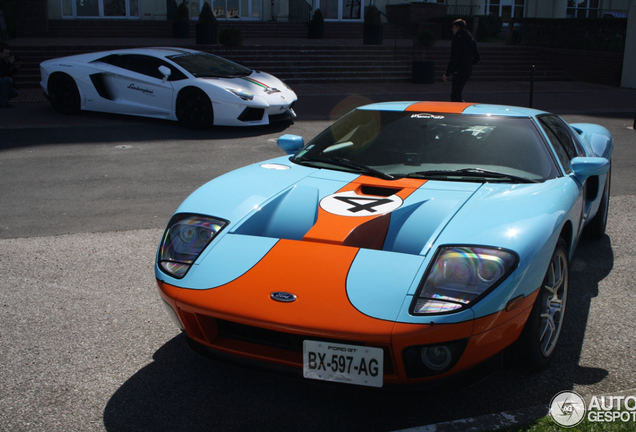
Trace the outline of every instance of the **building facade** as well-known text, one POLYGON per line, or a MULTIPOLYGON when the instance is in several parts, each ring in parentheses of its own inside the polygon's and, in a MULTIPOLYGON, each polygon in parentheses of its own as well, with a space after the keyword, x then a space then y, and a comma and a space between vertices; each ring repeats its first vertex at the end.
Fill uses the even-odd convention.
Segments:
MULTIPOLYGON (((191 19, 196 20, 204 3, 210 4, 218 20, 273 21, 297 21, 306 20, 314 10, 320 9, 326 21, 362 22, 365 8, 373 3, 383 12, 387 4, 401 4, 404 0, 175 0, 179 3, 185 2, 188 7, 191 19)), ((512 17, 569 18, 600 17, 625 17, 630 8, 636 6, 636 0, 430 0, 423 3, 445 4, 448 14, 459 15, 494 15, 503 17, 505 22, 512 17)), ((48 19, 110 19, 133 20, 169 20, 170 0, 47 0, 48 19)))

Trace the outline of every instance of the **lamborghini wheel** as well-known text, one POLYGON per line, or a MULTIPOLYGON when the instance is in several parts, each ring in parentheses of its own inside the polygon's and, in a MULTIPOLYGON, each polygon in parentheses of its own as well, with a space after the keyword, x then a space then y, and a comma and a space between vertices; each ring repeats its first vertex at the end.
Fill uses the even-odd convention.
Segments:
POLYGON ((63 73, 54 73, 49 79, 47 88, 49 100, 56 111, 65 114, 74 114, 80 111, 80 107, 81 101, 79 92, 76 83, 72 77, 63 73))
POLYGON ((212 126, 214 117, 212 105, 210 99, 202 90, 192 87, 182 90, 177 99, 176 108, 176 115, 180 123, 189 128, 194 129, 205 129, 212 126))
POLYGON ((534 305, 527 322, 518 342, 520 358, 522 365, 532 370, 541 370, 548 366, 553 356, 561 335, 567 299, 569 282, 569 263, 566 243, 563 239, 559 239, 534 305))

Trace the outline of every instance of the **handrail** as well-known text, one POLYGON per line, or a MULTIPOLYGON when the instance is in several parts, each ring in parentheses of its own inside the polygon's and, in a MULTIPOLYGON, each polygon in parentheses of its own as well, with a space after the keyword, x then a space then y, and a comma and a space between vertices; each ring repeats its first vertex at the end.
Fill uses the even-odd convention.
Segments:
MULTIPOLYGON (((420 45, 419 40, 409 32, 401 27, 401 26, 392 21, 386 14, 381 11, 378 11, 380 15, 385 17, 388 23, 394 26, 398 30, 407 36, 413 41, 412 52, 412 61, 415 57, 415 49, 416 45, 420 45)), ((397 57, 397 32, 394 32, 394 59, 398 58, 397 57)))
POLYGON ((306 0, 295 0, 289 2, 289 9, 290 21, 298 21, 307 23, 311 20, 312 5, 306 0))

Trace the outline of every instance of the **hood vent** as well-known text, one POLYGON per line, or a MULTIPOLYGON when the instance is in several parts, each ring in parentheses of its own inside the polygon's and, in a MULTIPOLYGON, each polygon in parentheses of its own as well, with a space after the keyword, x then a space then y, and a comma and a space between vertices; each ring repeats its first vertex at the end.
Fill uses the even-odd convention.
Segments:
POLYGON ((378 196, 386 197, 394 195, 398 193, 403 189, 399 188, 390 188, 377 186, 365 185, 361 185, 360 192, 365 195, 378 196))

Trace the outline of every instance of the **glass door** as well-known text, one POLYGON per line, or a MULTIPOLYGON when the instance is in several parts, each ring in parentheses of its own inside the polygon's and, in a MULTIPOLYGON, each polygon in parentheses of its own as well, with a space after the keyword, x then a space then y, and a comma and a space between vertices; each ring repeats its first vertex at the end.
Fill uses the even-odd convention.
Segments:
POLYGON ((363 9, 370 4, 370 0, 318 0, 314 2, 314 11, 320 9, 325 20, 350 21, 361 21, 363 18, 363 9))
POLYGON ((139 18, 140 14, 139 9, 139 0, 62 0, 62 13, 63 17, 78 17, 101 18, 139 18))
POLYGON ((361 6, 362 0, 344 0, 342 18, 344 20, 360 20, 362 16, 361 6))
POLYGON ((499 16, 503 18, 504 23, 508 23, 511 18, 521 18, 525 16, 525 0, 488 0, 486 6, 487 14, 492 15, 499 16))

